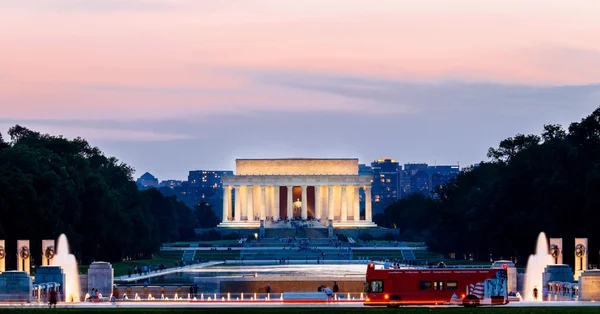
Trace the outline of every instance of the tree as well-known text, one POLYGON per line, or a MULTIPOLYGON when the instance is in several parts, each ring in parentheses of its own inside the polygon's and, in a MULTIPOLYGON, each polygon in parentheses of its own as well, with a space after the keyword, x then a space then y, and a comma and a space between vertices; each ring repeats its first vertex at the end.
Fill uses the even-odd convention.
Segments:
POLYGON ((119 261, 126 257, 135 258, 149 257, 159 249, 162 242, 193 238, 196 221, 191 209, 174 197, 166 197, 156 190, 139 191, 133 180, 133 169, 113 157, 105 156, 99 148, 90 146, 88 142, 80 138, 70 140, 63 137, 44 134, 17 125, 8 129, 12 142, 6 144, 0 134, 0 216, 2 220, 0 226, 0 236, 6 239, 9 246, 20 238, 30 239, 33 251, 41 250, 39 243, 41 239, 56 238, 63 232, 68 236, 71 249, 82 263, 88 263, 95 260, 119 261))
POLYGON ((211 228, 216 227, 220 223, 220 219, 216 215, 212 209, 212 207, 209 203, 205 202, 201 202, 197 204, 194 210, 194 214, 196 218, 198 228, 211 228))

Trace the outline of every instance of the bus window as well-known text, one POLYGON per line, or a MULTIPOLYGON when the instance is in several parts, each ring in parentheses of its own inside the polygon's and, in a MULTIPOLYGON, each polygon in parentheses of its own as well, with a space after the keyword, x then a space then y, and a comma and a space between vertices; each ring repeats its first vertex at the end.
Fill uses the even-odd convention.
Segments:
POLYGON ((447 281, 446 284, 447 290, 457 290, 458 286, 458 282, 456 281, 447 281))
POLYGON ((444 282, 442 281, 435 281, 434 284, 434 290, 444 290, 444 282))
POLYGON ((372 282, 371 280, 369 287, 369 291, 367 292, 376 293, 383 292, 383 281, 379 280, 374 280, 372 282))
POLYGON ((430 281, 421 281, 420 284, 420 290, 431 290, 432 286, 432 282, 430 281))

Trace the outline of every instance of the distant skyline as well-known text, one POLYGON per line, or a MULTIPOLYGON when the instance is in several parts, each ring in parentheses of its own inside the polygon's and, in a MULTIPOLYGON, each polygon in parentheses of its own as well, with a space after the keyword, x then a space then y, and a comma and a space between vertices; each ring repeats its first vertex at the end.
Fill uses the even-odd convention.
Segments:
POLYGON ((486 159, 486 149, 517 133, 540 133, 545 123, 567 124, 582 119, 600 105, 600 1, 530 0, 489 1, 471 0, 436 1, 364 0, 21 0, 0 0, 0 30, 0 54, 0 132, 6 136, 6 129, 17 123, 40 132, 71 137, 80 136, 136 169, 136 178, 148 171, 160 179, 185 179, 190 169, 234 170, 235 158, 328 157, 355 157, 365 164, 382 157, 393 158, 403 164, 411 162, 470 165, 486 159))

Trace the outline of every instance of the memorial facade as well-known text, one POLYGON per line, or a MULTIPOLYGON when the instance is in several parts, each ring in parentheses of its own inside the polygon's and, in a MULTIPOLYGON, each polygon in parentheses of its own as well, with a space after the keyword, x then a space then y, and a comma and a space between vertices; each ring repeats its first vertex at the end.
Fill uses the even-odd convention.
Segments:
POLYGON ((358 175, 358 159, 312 159, 290 158, 288 159, 237 159, 235 175, 223 177, 224 196, 223 201, 223 220, 219 227, 252 228, 259 227, 263 223, 265 227, 284 227, 294 221, 310 221, 314 227, 333 225, 335 227, 377 227, 372 221, 371 196, 371 175, 358 175), (365 208, 360 208, 359 195, 360 188, 365 191, 365 208))

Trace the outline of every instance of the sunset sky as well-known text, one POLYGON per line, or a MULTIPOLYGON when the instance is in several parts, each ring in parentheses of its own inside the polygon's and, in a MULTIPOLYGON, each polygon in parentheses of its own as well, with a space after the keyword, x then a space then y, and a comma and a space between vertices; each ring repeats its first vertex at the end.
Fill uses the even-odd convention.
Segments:
POLYGON ((392 157, 402 163, 419 162, 467 165, 484 160, 488 148, 517 133, 540 133, 543 124, 576 122, 600 106, 600 0, 509 0, 502 1, 456 0, 441 1, 365 0, 0 0, 0 131, 6 136, 6 129, 17 123, 40 132, 71 137, 80 136, 136 169, 136 177, 147 171, 162 179, 185 179, 190 169, 234 169, 234 158, 324 157, 359 157, 364 164, 381 157, 392 157))

